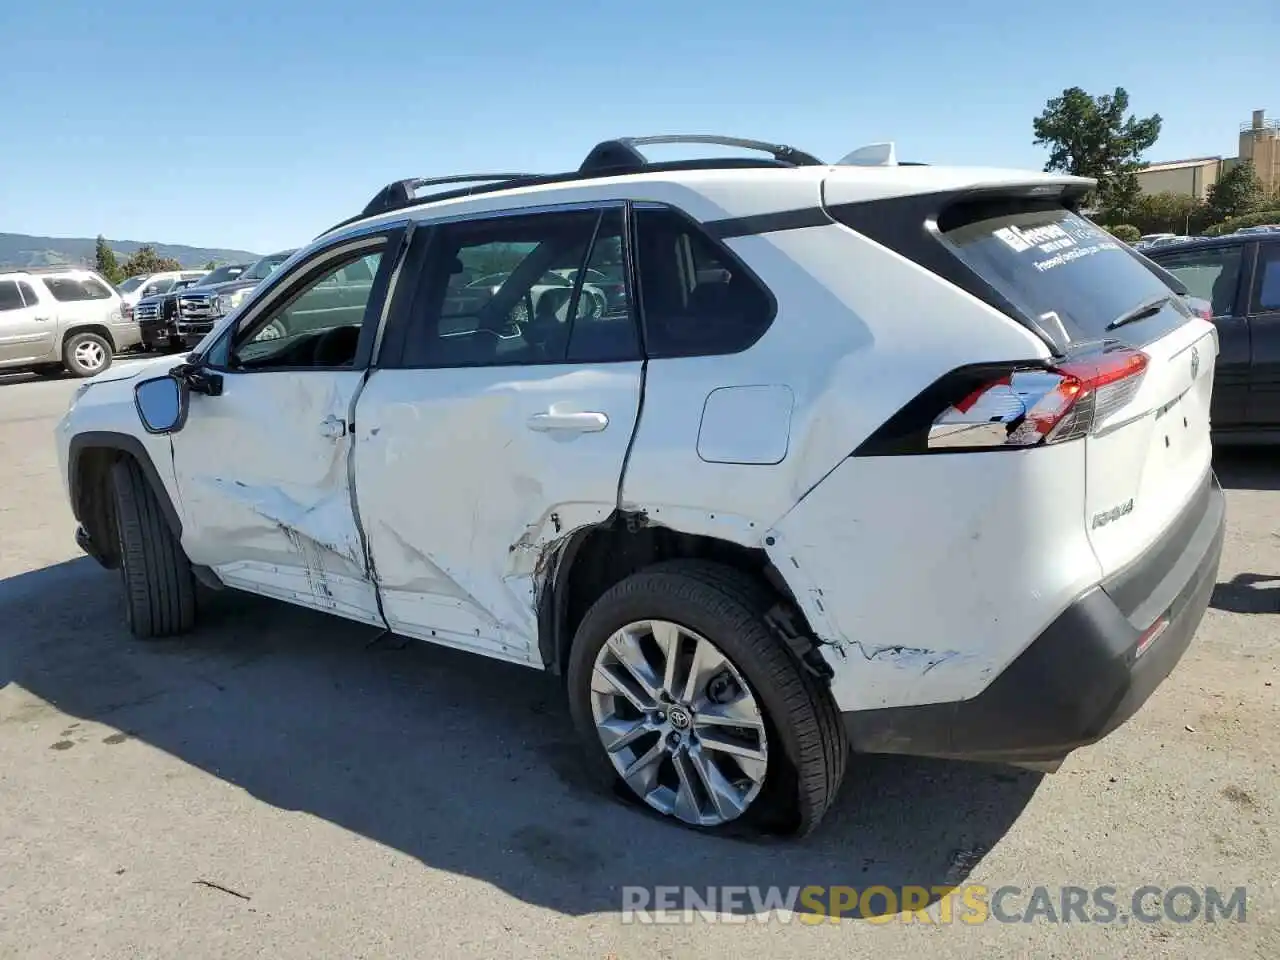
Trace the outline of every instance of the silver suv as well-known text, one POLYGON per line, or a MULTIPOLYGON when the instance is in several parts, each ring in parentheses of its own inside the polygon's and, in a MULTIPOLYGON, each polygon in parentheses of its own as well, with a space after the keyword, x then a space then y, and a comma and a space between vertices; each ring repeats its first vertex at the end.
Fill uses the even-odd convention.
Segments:
POLYGON ((135 347, 141 342, 137 323, 123 316, 121 295, 97 273, 83 268, 51 268, 0 273, 0 369, 27 369, 42 375, 54 375, 66 370, 78 377, 90 377, 108 368, 114 354, 135 347))

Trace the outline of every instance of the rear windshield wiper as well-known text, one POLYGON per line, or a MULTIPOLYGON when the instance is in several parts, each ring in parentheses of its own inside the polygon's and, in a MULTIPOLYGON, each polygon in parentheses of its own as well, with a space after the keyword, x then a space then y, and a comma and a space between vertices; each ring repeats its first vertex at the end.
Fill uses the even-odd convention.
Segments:
POLYGON ((1108 331, 1113 330, 1126 324, 1153 316, 1172 300, 1173 296, 1168 294, 1147 301, 1122 314, 1108 324, 1105 329, 1108 331))

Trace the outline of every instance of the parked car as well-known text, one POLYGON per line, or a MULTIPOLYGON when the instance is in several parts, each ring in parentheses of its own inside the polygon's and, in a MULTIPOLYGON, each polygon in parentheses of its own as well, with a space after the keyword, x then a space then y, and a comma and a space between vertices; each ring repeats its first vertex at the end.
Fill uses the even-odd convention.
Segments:
POLYGON ((1209 302, 1220 343, 1212 408, 1212 421, 1215 443, 1280 443, 1280 233, 1243 231, 1226 236, 1197 239, 1176 248, 1148 251, 1148 257, 1181 280, 1192 294, 1209 302))
POLYGON ((137 303, 142 299, 160 295, 171 289, 176 282, 184 280, 198 280, 209 271, 203 270, 178 270, 131 276, 120 283, 116 288, 122 299, 124 307, 123 311, 125 318, 132 319, 137 303))
POLYGON ((1160 249, 1179 245, 1193 238, 1185 236, 1169 234, 1154 234, 1140 239, 1134 246, 1145 251, 1160 249))
POLYGON ((123 317, 121 297, 106 280, 92 270, 60 267, 0 272, 0 370, 30 370, 42 375, 53 375, 67 371, 78 377, 89 377, 109 368, 114 354, 136 347, 141 342, 137 324, 123 317))
POLYGON ((186 345, 179 335, 176 327, 178 298, 182 291, 195 288, 200 289, 216 286, 238 279, 248 267, 248 264, 233 264, 219 267, 199 278, 176 281, 167 292, 140 300, 135 308, 135 316, 139 324, 144 347, 148 350, 181 349, 186 345))
POLYGON ((286 250, 263 257, 236 276, 217 283, 202 284, 198 289, 190 290, 178 297, 174 325, 177 340, 185 347, 192 347, 210 331, 218 319, 233 310, 249 293, 292 255, 293 250, 286 250))
MULTIPOLYGON (((547 271, 528 289, 528 296, 518 302, 512 315, 514 323, 522 324, 528 322, 531 317, 548 319, 558 324, 564 322, 575 290, 579 292, 578 316, 598 316, 607 309, 607 298, 600 288, 589 282, 579 287, 561 271, 547 271)), ((503 286, 512 276, 508 272, 483 276, 466 284, 466 292, 476 291, 480 293, 482 302, 501 293, 503 286)))
POLYGON ((561 675, 588 766, 605 790, 619 786, 671 820, 717 831, 734 823, 799 834, 816 827, 834 799, 852 750, 999 761, 1052 770, 1073 750, 1104 737, 1136 711, 1186 651, 1214 589, 1224 533, 1224 497, 1211 468, 1209 408, 1217 349, 1215 332, 1131 249, 1073 212, 1096 182, 1055 173, 897 165, 893 150, 860 150, 835 166, 792 147, 699 136, 767 156, 650 162, 641 150, 652 138, 602 142, 573 173, 404 181, 383 188, 359 215, 323 233, 243 297, 180 364, 166 358, 99 378, 76 397, 55 434, 82 549, 121 576, 129 625, 139 638, 181 635, 198 621, 197 584, 255 592, 402 635, 561 675), (602 269, 622 248, 627 309, 542 323, 512 315, 550 271, 602 269), (466 294, 466 266, 515 252, 498 293, 466 294))

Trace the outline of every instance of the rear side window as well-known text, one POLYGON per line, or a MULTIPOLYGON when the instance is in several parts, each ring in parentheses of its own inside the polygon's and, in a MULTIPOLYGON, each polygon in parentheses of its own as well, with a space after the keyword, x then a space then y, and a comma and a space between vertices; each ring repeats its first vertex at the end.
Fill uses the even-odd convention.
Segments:
POLYGON ((43 281, 54 298, 60 302, 74 302, 92 300, 110 299, 112 293, 105 285, 91 277, 81 279, 61 277, 45 277, 43 281))
POLYGON ((12 281, 0 281, 0 311, 8 311, 22 309, 25 305, 16 282, 12 281))
POLYGON ((938 223, 948 246, 969 268, 1021 310, 1051 330, 1060 325, 1072 342, 1116 338, 1135 345, 1155 340, 1186 321, 1191 313, 1171 289, 1126 250, 1125 246, 1095 224, 1061 207, 1029 208, 1024 201, 1021 207, 1003 204, 949 211, 938 223), (1107 327, 1139 308, 1163 297, 1170 298, 1167 307, 1110 331, 1107 327))
POLYGON ((1280 310, 1280 244, 1264 244, 1259 251, 1256 281, 1252 312, 1267 312, 1280 310))
POLYGON ((1229 246, 1161 253, 1152 258, 1162 267, 1172 273, 1187 287, 1189 294, 1210 302, 1214 317, 1229 316, 1234 311, 1242 264, 1243 244, 1234 244, 1229 246))
POLYGON ((750 347, 767 330, 774 316, 774 301, 754 277, 688 219, 672 209, 636 209, 636 257, 648 352, 651 357, 678 357, 737 353, 750 347))

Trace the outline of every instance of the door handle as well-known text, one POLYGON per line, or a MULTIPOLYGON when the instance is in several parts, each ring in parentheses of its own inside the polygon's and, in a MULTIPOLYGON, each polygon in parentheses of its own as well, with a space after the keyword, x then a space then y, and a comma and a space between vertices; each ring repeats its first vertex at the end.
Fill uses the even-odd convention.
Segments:
POLYGON ((320 425, 320 431, 323 436, 332 439, 338 439, 344 437, 347 431, 345 421, 331 414, 323 420, 320 425))
POLYGON ((606 414, 599 412, 577 412, 575 413, 542 413, 531 416, 527 422, 529 429, 540 432, 562 431, 583 433, 603 431, 607 427, 609 420, 606 414))

